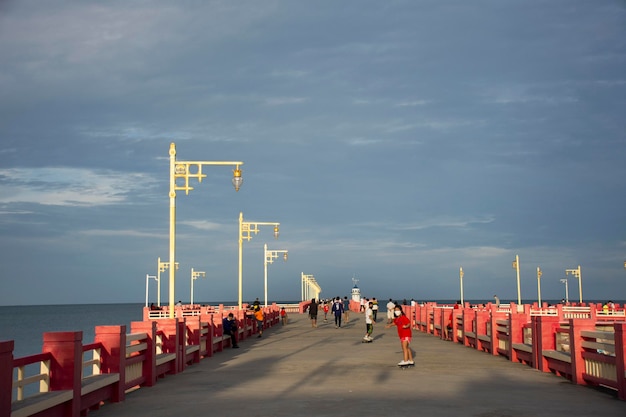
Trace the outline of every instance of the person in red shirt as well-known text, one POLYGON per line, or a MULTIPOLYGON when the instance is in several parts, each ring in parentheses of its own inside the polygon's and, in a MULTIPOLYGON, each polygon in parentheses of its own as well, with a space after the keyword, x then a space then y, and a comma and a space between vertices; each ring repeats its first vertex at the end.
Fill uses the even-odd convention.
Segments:
POLYGON ((414 365, 414 362, 412 352, 410 348, 410 344, 412 336, 411 323, 409 318, 404 313, 401 306, 396 304, 394 308, 394 321, 386 326, 387 329, 393 326, 397 327, 398 334, 403 352, 403 360, 397 364, 400 366, 407 365, 414 365))

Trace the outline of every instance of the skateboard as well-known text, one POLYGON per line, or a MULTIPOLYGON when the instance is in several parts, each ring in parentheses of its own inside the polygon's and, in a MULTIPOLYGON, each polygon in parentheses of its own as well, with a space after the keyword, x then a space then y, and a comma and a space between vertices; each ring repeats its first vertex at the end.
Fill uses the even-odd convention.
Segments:
POLYGON ((404 365, 397 365, 399 368, 404 369, 410 368, 415 366, 415 364, 406 364, 404 365))

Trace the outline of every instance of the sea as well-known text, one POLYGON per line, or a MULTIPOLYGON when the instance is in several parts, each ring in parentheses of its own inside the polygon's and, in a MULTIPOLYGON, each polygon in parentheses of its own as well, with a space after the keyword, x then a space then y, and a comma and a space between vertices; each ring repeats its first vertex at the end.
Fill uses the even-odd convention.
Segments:
MULTIPOLYGON (((86 304, 52 305, 8 306, 0 306, 0 340, 14 340, 13 354, 15 358, 41 353, 43 341, 43 333, 55 331, 83 331, 83 344, 93 343, 95 335, 95 327, 102 325, 126 325, 129 331, 131 321, 142 321, 144 303, 129 303, 125 304, 86 304)), ((219 301, 198 304, 217 305, 237 305, 236 301, 219 301)), ((379 313, 386 313, 386 303, 389 299, 379 299, 379 313)), ((464 300, 473 304, 484 304, 494 301, 490 300, 464 300)), ((440 304, 454 304, 455 300, 427 300, 435 301, 440 304)), ((278 301, 277 304, 294 304, 300 301, 278 301)), ((612 300, 620 305, 624 305, 625 300, 612 300)), ((553 305, 561 300, 545 300, 553 305)), ((601 303, 605 301, 588 301, 601 303)), ((501 300, 503 304, 509 300, 501 300)), ((405 300, 395 300, 401 303, 405 300)))

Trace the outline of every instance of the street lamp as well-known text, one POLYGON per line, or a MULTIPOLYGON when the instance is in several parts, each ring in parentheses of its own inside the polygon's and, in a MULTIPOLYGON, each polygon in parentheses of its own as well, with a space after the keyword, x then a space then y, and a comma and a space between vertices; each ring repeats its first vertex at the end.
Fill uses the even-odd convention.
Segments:
POLYGON ((243 221, 243 213, 240 211, 239 222, 239 248, 238 283, 238 307, 242 308, 242 272, 243 240, 251 241, 252 237, 251 233, 257 234, 259 231, 258 226, 274 226, 274 236, 276 240, 279 236, 279 227, 280 223, 274 222, 255 222, 243 221))
POLYGON ((541 292, 540 279, 542 275, 542 272, 539 266, 537 268, 537 272, 538 290, 538 305, 540 309, 542 307, 541 298, 541 292))
POLYGON ((463 278, 464 274, 463 269, 461 266, 459 270, 460 284, 460 299, 461 305, 464 305, 463 288, 463 278))
POLYGON ((146 274, 146 293, 145 306, 148 307, 148 287, 149 279, 153 279, 157 280, 157 277, 152 275, 146 274))
POLYGON ((275 258, 276 259, 282 252, 285 263, 288 258, 288 250, 272 250, 268 251, 267 244, 264 244, 264 287, 265 303, 265 307, 267 307, 267 265, 268 263, 272 264, 275 258))
POLYGON ((517 270, 516 271, 517 277, 517 288, 518 302, 518 306, 521 306, 521 295, 520 278, 519 257, 517 254, 512 264, 513 269, 517 270))
MULTIPOLYGON (((158 264, 157 269, 157 301, 159 308, 161 305, 161 289, 160 280, 161 272, 163 272, 169 268, 169 262, 162 262, 160 258, 161 257, 158 257, 157 264, 158 264)), ((178 270, 179 266, 179 262, 176 262, 175 265, 176 270, 178 270)))
POLYGON ((193 307, 193 297, 194 281, 199 277, 206 277, 206 273, 203 271, 196 271, 195 272, 193 268, 191 268, 191 286, 190 303, 193 307))
MULTIPOLYGON (((183 190, 188 195, 190 190, 194 190, 189 184, 189 178, 195 178, 200 182, 207 176, 202 173, 202 167, 208 165, 225 165, 234 166, 232 183, 237 192, 243 183, 240 167, 244 163, 240 161, 177 161, 175 143, 171 143, 169 151, 170 159, 170 186, 169 190, 170 208, 169 252, 169 265, 175 265, 175 251, 176 191, 183 190), (176 181, 181 178, 184 179, 184 183, 179 185, 176 181)), ((169 268, 169 317, 174 319, 175 293, 175 268, 169 268)))
POLYGON ((567 278, 563 278, 565 279, 560 279, 560 282, 565 284, 565 295, 566 295, 565 299, 566 303, 569 303, 568 283, 568 282, 567 278))
POLYGON ((319 295, 322 291, 320 286, 316 281, 313 275, 305 274, 302 271, 301 275, 302 285, 302 301, 309 300, 313 298, 319 301, 319 295), (310 295, 313 294, 313 297, 310 295))
POLYGON ((572 274, 574 276, 578 278, 579 288, 579 303, 583 304, 582 303, 583 298, 582 293, 582 282, 581 269, 580 264, 577 269, 566 269, 566 275, 572 274))

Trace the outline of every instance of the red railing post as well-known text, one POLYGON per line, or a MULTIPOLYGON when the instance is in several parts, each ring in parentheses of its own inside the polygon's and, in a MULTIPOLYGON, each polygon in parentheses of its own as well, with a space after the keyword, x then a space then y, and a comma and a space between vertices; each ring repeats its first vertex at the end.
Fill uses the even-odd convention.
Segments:
POLYGON ((8 341, 0 341, 0 415, 5 416, 10 416, 11 412, 13 373, 13 360, 14 340, 8 341))
POLYGON ((462 334, 463 340, 462 342, 464 346, 470 346, 468 338, 466 334, 473 331, 473 326, 475 313, 474 313, 473 309, 467 305, 463 307, 462 312, 463 330, 462 334))
POLYGON ((616 367, 617 378, 618 398, 622 400, 626 400, 626 323, 622 322, 618 323, 614 323, 614 341, 615 345, 616 367))
POLYGON ((144 379, 144 386, 151 386, 155 385, 157 377, 156 372, 156 337, 157 325, 156 321, 144 321, 142 322, 131 322, 131 333, 146 333, 147 335, 145 357, 142 366, 142 375, 144 379))
POLYGON ((585 319, 570 319, 569 322, 570 347, 571 361, 571 367, 572 383, 580 385, 587 385, 586 381, 584 380, 583 375, 585 372, 585 362, 583 356, 584 349, 582 345, 583 340, 582 331, 587 330, 595 330, 595 320, 585 319))
POLYGON ((543 372, 551 372, 548 368, 548 362, 543 355, 543 350, 556 350, 556 331, 560 326, 560 320, 558 316, 537 316, 531 318, 532 322, 533 340, 532 347, 533 357, 533 364, 535 368, 543 372))
POLYGON ((514 344, 523 343, 523 332, 524 326, 527 322, 528 318, 526 314, 522 312, 518 313, 516 307, 514 310, 514 305, 515 304, 511 303, 511 311, 509 317, 509 360, 516 362, 520 361, 518 357, 517 352, 513 347, 514 344))
POLYGON ((73 397, 64 413, 64 416, 71 417, 78 417, 80 413, 81 395, 82 365, 82 331, 76 331, 74 332, 47 332, 43 334, 43 340, 42 353, 50 353, 53 358, 50 367, 50 388, 52 391, 63 390, 73 390, 73 397))
POLYGON ((101 343, 103 347, 101 368, 101 373, 118 373, 120 377, 111 401, 116 402, 124 401, 125 397, 125 366, 126 344, 126 325, 117 325, 115 326, 96 326, 94 341, 101 343))

